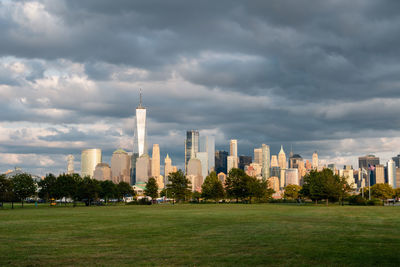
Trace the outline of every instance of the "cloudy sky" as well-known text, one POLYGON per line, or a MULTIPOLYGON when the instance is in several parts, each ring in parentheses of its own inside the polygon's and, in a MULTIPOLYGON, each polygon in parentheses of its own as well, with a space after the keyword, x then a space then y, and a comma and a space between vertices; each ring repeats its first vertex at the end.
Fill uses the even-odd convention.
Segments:
POLYGON ((87 148, 102 148, 105 162, 110 160, 112 152, 119 147, 132 151, 134 112, 139 100, 139 87, 144 89, 143 101, 148 110, 148 144, 159 143, 162 157, 168 152, 175 164, 182 167, 184 155, 184 137, 186 129, 199 129, 202 134, 216 135, 216 149, 228 149, 229 139, 238 139, 239 154, 252 155, 252 149, 266 142, 274 155, 282 143, 288 153, 292 144, 294 152, 308 159, 316 149, 323 163, 352 164, 357 167, 357 157, 372 152, 385 161, 400 151, 400 1, 351 0, 315 1, 192 1, 70 0, 16 1, 0 0, 0 172, 18 166, 41 175, 49 172, 62 173, 66 168, 66 155, 73 154, 76 159, 75 169, 80 170, 80 150, 87 148))

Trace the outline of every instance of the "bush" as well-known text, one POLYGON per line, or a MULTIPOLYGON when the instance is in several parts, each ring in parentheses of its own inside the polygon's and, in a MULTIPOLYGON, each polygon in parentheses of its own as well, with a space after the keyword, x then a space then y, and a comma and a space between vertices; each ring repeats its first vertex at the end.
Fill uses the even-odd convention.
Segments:
POLYGON ((382 206, 383 204, 382 200, 376 199, 372 199, 367 201, 367 205, 372 206, 382 206))
POLYGON ((359 195, 353 195, 348 198, 349 205, 367 205, 367 203, 366 199, 359 195))

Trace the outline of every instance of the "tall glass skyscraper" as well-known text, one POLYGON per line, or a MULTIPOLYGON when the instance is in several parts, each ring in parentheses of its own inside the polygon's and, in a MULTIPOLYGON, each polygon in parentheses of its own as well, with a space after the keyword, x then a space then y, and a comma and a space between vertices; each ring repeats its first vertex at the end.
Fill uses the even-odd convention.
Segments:
POLYGON ((147 154, 147 150, 146 129, 146 110, 147 109, 142 106, 142 94, 140 91, 140 101, 139 105, 136 109, 135 127, 134 148, 134 153, 138 153, 138 157, 142 156, 143 154, 147 154))
POLYGON ((191 131, 187 131, 187 136, 185 142, 185 169, 187 174, 187 165, 190 159, 194 158, 196 157, 196 153, 199 152, 199 132, 196 130, 189 130, 191 131))

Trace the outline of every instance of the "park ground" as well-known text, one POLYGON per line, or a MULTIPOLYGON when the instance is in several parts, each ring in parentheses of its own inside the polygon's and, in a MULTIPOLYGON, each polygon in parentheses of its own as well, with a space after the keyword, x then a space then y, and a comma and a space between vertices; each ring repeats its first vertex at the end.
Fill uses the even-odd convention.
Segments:
POLYGON ((400 207, 364 206, 324 206, 280 204, 180 204, 176 205, 76 207, 52 207, 42 206, 0 210, 0 266, 183 266, 254 266, 258 265, 283 266, 400 266, 400 207))

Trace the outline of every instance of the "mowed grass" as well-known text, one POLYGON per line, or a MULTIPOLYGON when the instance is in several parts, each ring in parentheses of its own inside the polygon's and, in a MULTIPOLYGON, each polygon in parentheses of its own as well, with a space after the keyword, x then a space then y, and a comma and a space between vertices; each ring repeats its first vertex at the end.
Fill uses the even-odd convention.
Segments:
POLYGON ((236 204, 200 205, 182 204, 176 205, 82 207, 35 208, 7 210, 0 210, 0 266, 149 266, 168 266, 175 265, 198 266, 290 265, 295 266, 328 265, 379 266, 400 266, 400 207, 304 206, 272 204, 258 204, 248 205, 236 204))

